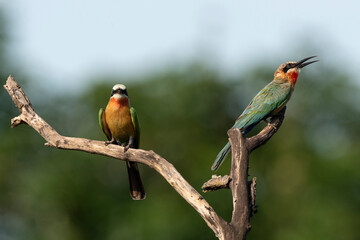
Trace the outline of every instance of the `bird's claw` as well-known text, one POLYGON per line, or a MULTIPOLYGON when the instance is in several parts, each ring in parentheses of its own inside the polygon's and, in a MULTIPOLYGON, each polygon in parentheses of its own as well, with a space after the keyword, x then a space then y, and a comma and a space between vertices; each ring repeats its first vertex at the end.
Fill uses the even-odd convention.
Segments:
POLYGON ((116 140, 114 139, 113 139, 109 141, 105 141, 105 145, 108 146, 110 144, 116 144, 116 140))
POLYGON ((125 152, 131 147, 133 147, 134 142, 134 138, 132 137, 131 136, 128 143, 124 148, 124 152, 125 152))
POLYGON ((130 148, 130 144, 129 144, 125 146, 124 149, 124 153, 130 148))
POLYGON ((268 124, 272 123, 271 122, 271 117, 269 117, 263 120, 268 124))
POLYGON ((277 130, 276 124, 272 123, 268 123, 269 127, 270 126, 275 130, 277 130))

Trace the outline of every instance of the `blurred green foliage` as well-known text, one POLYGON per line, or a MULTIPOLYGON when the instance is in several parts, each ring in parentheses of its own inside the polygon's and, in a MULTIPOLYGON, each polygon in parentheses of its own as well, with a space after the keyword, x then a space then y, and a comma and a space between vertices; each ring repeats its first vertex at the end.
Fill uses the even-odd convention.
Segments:
MULTIPOLYGON (((215 239, 214 235, 200 217, 169 185, 161 176, 151 169, 140 165, 142 176, 147 193, 147 199, 143 201, 132 201, 129 195, 126 170, 123 162, 101 156, 72 151, 65 151, 45 147, 43 139, 32 129, 25 125, 10 130, 10 119, 18 114, 6 91, 0 90, 0 206, 0 239, 47 239, 87 239, 215 239)), ((360 239, 360 176, 359 172, 360 116, 358 86, 335 66, 323 66, 321 62, 304 69, 299 79, 293 98, 288 105, 285 121, 276 135, 266 144, 251 155, 250 174, 258 178, 257 197, 259 211, 252 219, 253 230, 249 234, 248 239, 274 239, 278 240, 317 239, 360 239)), ((210 167, 217 153, 227 141, 226 132, 254 95, 273 78, 274 66, 261 66, 230 78, 222 76, 215 71, 197 62, 181 69, 165 69, 161 72, 145 75, 140 79, 100 78, 79 96, 52 97, 45 93, 33 108, 61 134, 102 140, 106 140, 97 122, 98 108, 106 106, 112 86, 116 83, 123 83, 127 85, 132 104, 137 110, 142 131, 141 148, 153 150, 169 160, 189 182, 199 191, 202 184, 211 177, 210 167)), ((232 209, 230 191, 223 190, 203 195, 218 212, 229 221, 232 209)), ((216 174, 228 174, 230 164, 228 158, 216 174)), ((5 83, 7 67, 0 57, 0 74, 5 83)), ((15 74, 15 78, 27 93, 26 82, 15 74)), ((4 42, 0 41, 0 52, 4 51, 4 42)), ((0 25, 0 40, 4 34, 0 25)), ((28 95, 31 100, 38 96, 28 95)))

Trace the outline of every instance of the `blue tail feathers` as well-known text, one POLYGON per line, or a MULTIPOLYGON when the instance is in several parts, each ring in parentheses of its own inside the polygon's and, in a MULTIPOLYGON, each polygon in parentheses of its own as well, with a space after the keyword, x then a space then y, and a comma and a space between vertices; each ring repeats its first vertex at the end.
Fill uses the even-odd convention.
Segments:
POLYGON ((231 150, 231 146, 229 142, 224 146, 224 147, 218 154, 215 161, 214 162, 211 168, 211 170, 216 171, 225 159, 230 152, 231 150))

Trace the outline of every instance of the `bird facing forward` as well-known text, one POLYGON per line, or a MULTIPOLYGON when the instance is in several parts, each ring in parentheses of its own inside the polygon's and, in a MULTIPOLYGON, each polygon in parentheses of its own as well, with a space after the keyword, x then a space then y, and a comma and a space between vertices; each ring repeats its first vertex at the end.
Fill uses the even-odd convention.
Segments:
MULTIPOLYGON (((252 100, 243 112, 238 118, 232 128, 237 128, 241 130, 242 134, 246 134, 247 133, 262 120, 265 120, 270 117, 281 111, 290 99, 294 89, 301 68, 318 61, 318 60, 307 62, 310 58, 311 59, 317 56, 313 56, 301 60, 297 62, 288 62, 280 65, 280 66, 275 72, 273 81, 263 88, 252 100)), ((217 170, 224 160, 227 157, 231 150, 231 146, 229 141, 218 154, 211 168, 213 171, 217 170)))
MULTIPOLYGON (((108 140, 105 144, 117 144, 123 146, 125 152, 130 148, 139 148, 140 132, 139 124, 136 112, 134 108, 130 106, 129 98, 126 87, 121 84, 116 84, 113 88, 109 102, 105 110, 102 107, 99 112, 99 123, 108 140)), ((135 200, 140 200, 145 199, 146 195, 141 179, 137 163, 126 161, 128 173, 131 197, 135 200)))

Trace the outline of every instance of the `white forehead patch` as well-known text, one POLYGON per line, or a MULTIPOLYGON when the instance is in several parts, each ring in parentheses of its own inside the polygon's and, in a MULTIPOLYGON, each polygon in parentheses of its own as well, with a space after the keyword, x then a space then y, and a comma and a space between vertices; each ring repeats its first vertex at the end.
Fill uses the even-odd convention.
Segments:
POLYGON ((113 90, 121 89, 122 90, 126 90, 126 86, 122 84, 117 84, 113 86, 113 90))

